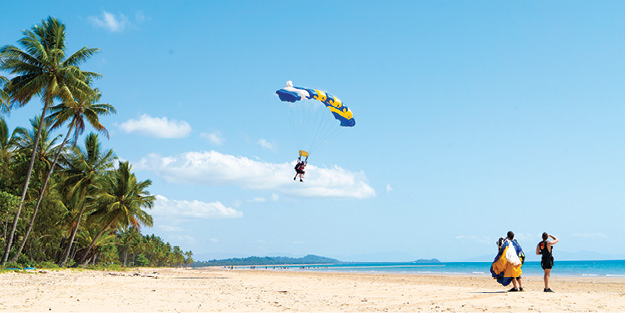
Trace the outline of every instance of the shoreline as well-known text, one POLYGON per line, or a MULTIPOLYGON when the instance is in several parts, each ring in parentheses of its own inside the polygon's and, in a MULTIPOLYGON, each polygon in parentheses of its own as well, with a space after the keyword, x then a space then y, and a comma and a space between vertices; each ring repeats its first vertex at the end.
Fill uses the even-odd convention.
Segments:
MULTIPOLYGON (((329 264, 282 264, 260 265, 256 264, 242 265, 225 265, 198 267, 193 269, 201 268, 231 270, 262 270, 318 272, 343 273, 361 273, 384 274, 398 273, 408 275, 447 275, 458 276, 465 275, 481 277, 491 277, 490 270, 490 262, 446 262, 423 264, 404 262, 348 262, 329 264)), ((587 277, 592 278, 597 277, 620 278, 625 279, 625 274, 618 271, 606 270, 602 267, 594 268, 594 262, 611 262, 616 261, 620 263, 625 260, 591 260, 589 261, 560 261, 551 273, 551 277, 565 277, 580 278, 587 277)), ((543 277, 544 273, 539 262, 529 261, 523 267, 523 277, 543 277)))
POLYGON ((318 312, 405 311, 521 312, 540 311, 625 311, 625 279, 604 277, 552 277, 551 286, 555 294, 544 293, 542 277, 528 277, 523 280, 524 292, 512 293, 489 277, 466 275, 431 275, 392 273, 338 273, 334 272, 246 270, 163 268, 132 268, 126 271, 87 270, 75 271, 66 269, 32 274, 13 272, 0 274, 0 283, 4 288, 0 303, 0 311, 50 311, 79 312, 110 311, 169 312, 180 311, 191 312, 224 311, 250 312, 265 311, 314 311, 318 312))

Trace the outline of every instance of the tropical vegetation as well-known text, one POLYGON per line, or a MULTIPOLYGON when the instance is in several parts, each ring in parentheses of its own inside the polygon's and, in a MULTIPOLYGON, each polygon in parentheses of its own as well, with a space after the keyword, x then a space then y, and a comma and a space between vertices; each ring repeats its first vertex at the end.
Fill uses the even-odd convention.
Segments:
POLYGON ((141 234, 141 228, 154 226, 150 211, 156 197, 149 192, 150 180, 139 180, 132 171, 132 164, 118 161, 113 150, 104 148, 99 135, 108 136, 108 131, 99 118, 117 112, 113 105, 100 102, 102 95, 93 85, 100 74, 83 70, 80 66, 98 52, 96 48, 83 47, 71 55, 67 53, 65 25, 55 18, 49 17, 23 33, 23 37, 17 41, 18 45, 5 45, 0 48, 0 248, 2 267, 26 267, 38 265, 75 266, 114 264, 124 266, 179 266, 193 263, 192 253, 182 251, 179 246, 172 246, 158 236, 141 234), (32 118, 28 127, 18 127, 10 131, 6 121, 11 111, 41 102, 41 114, 32 118), (81 139, 87 127, 95 130, 81 139))

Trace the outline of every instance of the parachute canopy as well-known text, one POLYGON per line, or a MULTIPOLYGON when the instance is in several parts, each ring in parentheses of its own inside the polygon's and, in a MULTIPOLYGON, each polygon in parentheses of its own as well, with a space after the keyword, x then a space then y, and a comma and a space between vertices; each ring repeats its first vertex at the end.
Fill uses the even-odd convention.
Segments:
POLYGON ((292 81, 288 81, 286 87, 278 90, 276 92, 280 99, 282 101, 294 103, 303 99, 315 99, 322 102, 331 112, 336 119, 340 121, 340 126, 347 127, 352 127, 355 125, 355 121, 353 117, 353 114, 350 109, 342 104, 341 100, 329 94, 319 90, 293 86, 292 81))

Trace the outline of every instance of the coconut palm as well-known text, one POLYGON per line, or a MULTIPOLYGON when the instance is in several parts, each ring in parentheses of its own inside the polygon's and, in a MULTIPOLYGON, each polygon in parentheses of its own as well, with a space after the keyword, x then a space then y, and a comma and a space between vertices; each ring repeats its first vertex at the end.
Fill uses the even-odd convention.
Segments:
POLYGON ((73 132, 74 142, 76 142, 79 135, 83 133, 85 129, 85 118, 92 127, 108 136, 108 132, 104 126, 99 122, 99 115, 106 115, 116 112, 114 107, 109 104, 103 103, 93 103, 100 100, 101 94, 96 87, 91 94, 87 94, 85 99, 80 99, 74 103, 62 103, 50 108, 51 115, 47 117, 47 121, 52 124, 51 130, 61 127, 66 121, 71 120, 67 133, 44 180, 43 185, 31 217, 31 221, 23 239, 22 243, 16 252, 12 260, 14 262, 17 260, 21 252, 32 229, 38 210, 40 206, 50 177, 65 145, 73 132))
MULTIPOLYGON (((130 172, 132 166, 127 162, 123 162, 119 164, 119 168, 104 178, 101 186, 96 186, 96 211, 90 215, 92 218, 101 222, 106 225, 96 236, 93 241, 94 243, 100 235, 113 227, 121 229, 131 226, 140 229, 142 225, 150 227, 153 225, 152 216, 143 210, 144 207, 151 208, 155 199, 154 195, 150 195, 147 189, 151 184, 151 180, 141 181, 137 181, 136 176, 130 172)), ((85 262, 94 244, 91 244, 76 264, 76 266, 85 262)))
POLYGON ((57 143, 62 136, 63 135, 53 135, 49 130, 49 125, 46 121, 41 122, 41 116, 36 116, 30 120, 31 128, 27 129, 22 127, 17 127, 14 132, 15 148, 16 152, 29 152, 34 150, 37 151, 36 158, 42 165, 45 173, 52 165, 53 157, 58 151, 60 147, 57 143), (36 140, 36 134, 39 134, 40 139, 36 140), (43 129, 39 129, 40 125, 43 129))
MULTIPOLYGON (((0 48, 0 69, 16 76, 5 85, 4 90, 12 105, 25 106, 35 94, 41 96, 43 107, 41 116, 45 117, 48 108, 56 97, 67 103, 75 103, 74 98, 83 98, 83 94, 88 94, 91 89, 86 82, 101 75, 95 73, 82 71, 78 66, 99 51, 98 49, 83 47, 70 56, 66 58, 65 25, 53 17, 47 17, 40 25, 36 25, 30 30, 23 31, 23 38, 17 42, 25 49, 10 45, 0 48)), ((32 170, 36 156, 36 150, 33 150, 27 172, 19 206, 14 218, 13 226, 6 245, 1 264, 5 264, 12 247, 13 239, 30 180, 32 170)), ((34 147, 38 146, 42 125, 39 125, 34 147)))
MULTIPOLYGON (((41 174, 51 171, 55 164, 52 160, 54 155, 59 155, 62 151, 62 147, 56 144, 62 135, 53 136, 49 131, 48 123, 44 121, 42 125, 40 122, 40 117, 38 116, 30 120, 32 129, 28 130, 19 126, 15 131, 15 144, 18 151, 27 152, 35 150, 37 152, 37 158, 42 166, 41 170, 41 174), (35 139, 36 133, 40 133, 40 137, 37 148, 35 148, 35 139), (39 125, 44 126, 42 131, 38 130, 39 125)), ((17 252, 14 256, 11 261, 14 262, 17 260, 19 254, 25 245, 27 237, 31 230, 36 216, 36 210, 32 212, 30 224, 27 231, 17 252)), ((46 192, 45 186, 41 189, 41 193, 46 192)))
POLYGON ((91 227, 81 230, 77 237, 77 241, 80 246, 91 246, 92 248, 88 258, 85 263, 92 262, 94 265, 97 258, 99 250, 106 246, 115 244, 115 240, 118 238, 114 231, 109 230, 102 233, 100 233, 97 225, 91 225, 91 227))
POLYGON ((85 139, 85 148, 83 149, 77 146, 72 147, 72 152, 68 157, 67 168, 64 172, 66 177, 61 185, 61 189, 67 190, 66 194, 70 197, 75 199, 79 202, 80 210, 77 215, 75 224, 72 229, 69 241, 59 265, 63 266, 67 261, 76 233, 79 228, 86 207, 92 202, 93 198, 87 195, 93 194, 96 186, 100 181, 104 179, 105 175, 114 168, 114 162, 116 158, 113 153, 113 150, 103 151, 100 143, 96 134, 90 133, 85 139))
POLYGON ((13 153, 15 146, 15 131, 9 135, 9 131, 8 126, 4 118, 0 118, 0 161, 7 162, 11 157, 13 153))
MULTIPOLYGON (((39 131, 39 127, 41 118, 37 116, 30 120, 31 128, 27 129, 22 127, 17 127, 13 133, 13 140, 14 152, 21 153, 26 153, 34 150, 38 152, 36 156, 37 163, 35 173, 45 173, 52 165, 52 158, 57 152, 59 148, 57 144, 56 144, 60 137, 60 135, 54 136, 49 132, 48 124, 44 122, 42 131, 39 131), (38 132, 40 135, 40 139, 38 142, 38 147, 35 149, 35 137, 38 132)), ((28 190, 30 194, 29 198, 33 197, 33 189, 28 190)))
POLYGON ((123 267, 127 267, 128 254, 137 248, 138 244, 141 239, 141 235, 137 229, 133 227, 129 227, 121 230, 118 234, 118 242, 122 249, 123 253, 123 267))
POLYGON ((0 112, 9 112, 10 108, 9 101, 9 97, 7 93, 2 87, 3 86, 8 82, 8 79, 3 76, 0 76, 0 112))

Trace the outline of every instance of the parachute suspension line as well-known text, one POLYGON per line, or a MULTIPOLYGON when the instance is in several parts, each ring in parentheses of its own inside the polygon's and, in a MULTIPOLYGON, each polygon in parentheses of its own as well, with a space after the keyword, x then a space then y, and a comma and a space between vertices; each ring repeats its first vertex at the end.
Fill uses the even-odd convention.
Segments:
POLYGON ((300 130, 297 124, 299 124, 297 122, 299 119, 298 115, 296 111, 288 107, 292 105, 292 104, 288 103, 290 104, 286 104, 285 111, 286 117, 289 122, 291 126, 289 132, 291 136, 294 140, 292 141, 296 143, 296 147, 300 145, 300 130))

